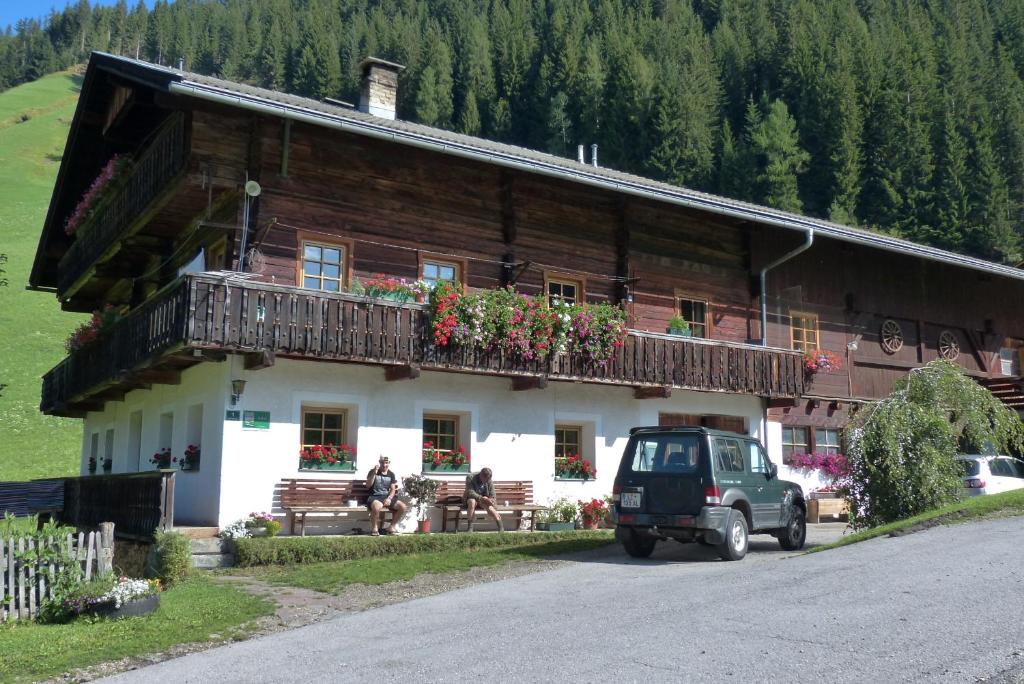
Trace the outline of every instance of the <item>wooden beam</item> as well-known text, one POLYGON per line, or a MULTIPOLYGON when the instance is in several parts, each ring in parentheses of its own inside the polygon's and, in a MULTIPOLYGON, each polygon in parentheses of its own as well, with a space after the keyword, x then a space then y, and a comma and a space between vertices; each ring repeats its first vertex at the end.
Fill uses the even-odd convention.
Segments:
POLYGON ((651 399, 670 398, 672 393, 672 388, 667 386, 663 387, 634 387, 634 397, 637 399, 651 399))
POLYGON ((534 377, 517 377, 512 379, 512 391, 525 391, 539 389, 545 389, 548 384, 548 378, 545 376, 538 376, 534 377))
POLYGON ((616 208, 615 240, 616 260, 616 275, 619 279, 615 289, 617 301, 621 303, 626 301, 629 294, 630 262, 629 258, 630 250, 630 238, 628 218, 628 203, 626 199, 620 198, 617 203, 616 208))
POLYGON ((514 207, 513 184, 513 175, 506 169, 502 169, 499 174, 499 196, 501 207, 501 219, 503 240, 505 247, 505 252, 503 258, 505 264, 502 268, 502 277, 503 285, 515 284, 518 275, 514 272, 514 264, 516 260, 514 244, 517 237, 517 231, 514 207))
POLYGON ((279 175, 284 178, 288 178, 288 166, 290 150, 290 143, 292 122, 291 119, 284 119, 280 169, 279 175))
POLYGON ((275 354, 267 350, 248 353, 244 355, 244 366, 245 370, 261 370, 275 365, 275 354))
POLYGON ((158 384, 179 385, 181 381, 181 371, 147 369, 130 374, 130 382, 143 382, 153 384, 158 384))
POLYGON ((768 399, 767 404, 767 408, 771 409, 778 408, 791 408, 797 406, 797 400, 794 398, 773 397, 768 399))
POLYGON ((420 378, 421 370, 420 366, 416 364, 409 364, 407 365, 398 365, 385 367, 385 377, 387 381, 394 381, 420 378))

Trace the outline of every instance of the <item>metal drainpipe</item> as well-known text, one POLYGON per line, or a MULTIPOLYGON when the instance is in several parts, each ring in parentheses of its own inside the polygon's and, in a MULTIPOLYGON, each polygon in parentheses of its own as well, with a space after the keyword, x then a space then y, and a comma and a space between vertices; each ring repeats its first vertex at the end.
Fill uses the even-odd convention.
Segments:
POLYGON ((760 270, 760 303, 761 325, 762 338, 761 339, 761 346, 767 347, 767 316, 766 287, 766 276, 768 271, 778 266, 811 247, 814 239, 814 228, 810 226, 807 230, 805 242, 793 250, 787 253, 769 264, 760 270))

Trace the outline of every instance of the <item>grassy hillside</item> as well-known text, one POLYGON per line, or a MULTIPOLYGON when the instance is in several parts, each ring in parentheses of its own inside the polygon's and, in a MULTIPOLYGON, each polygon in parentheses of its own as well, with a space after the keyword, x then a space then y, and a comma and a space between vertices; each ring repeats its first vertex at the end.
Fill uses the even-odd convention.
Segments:
POLYGON ((15 480, 77 473, 82 421, 71 419, 57 419, 39 414, 40 377, 64 356, 63 343, 69 331, 85 317, 62 312, 53 294, 25 291, 31 266, 82 80, 71 73, 58 73, 0 94, 0 253, 6 253, 8 286, 0 289, 0 381, 7 385, 0 397, 0 480, 15 480))

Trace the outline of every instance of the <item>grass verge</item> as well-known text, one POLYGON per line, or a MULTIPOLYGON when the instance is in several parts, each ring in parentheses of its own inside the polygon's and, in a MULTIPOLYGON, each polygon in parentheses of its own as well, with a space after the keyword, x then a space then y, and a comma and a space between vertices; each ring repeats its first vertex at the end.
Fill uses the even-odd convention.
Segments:
POLYGON ((951 524, 968 520, 992 517, 1001 517, 1024 514, 1024 489, 1004 493, 974 497, 902 520, 857 532, 832 543, 809 549, 806 553, 813 553, 848 545, 885 535, 897 536, 902 533, 906 533, 942 524, 951 524))
POLYGON ((397 555, 480 550, 534 545, 548 542, 568 540, 601 539, 604 544, 612 540, 611 531, 592 531, 540 532, 528 533, 402 535, 375 537, 365 536, 248 538, 236 540, 235 561, 241 567, 299 564, 360 559, 386 556, 392 558, 397 555))
POLYGON ((423 573, 451 573, 465 571, 475 567, 490 567, 514 561, 529 561, 599 548, 615 541, 610 530, 576 534, 575 538, 537 539, 537 535, 462 535, 466 537, 491 538, 510 537, 514 539, 525 538, 530 541, 524 544, 483 547, 467 545, 463 548, 429 552, 412 552, 382 557, 366 557, 349 560, 285 566, 253 567, 231 573, 255 577, 275 584, 291 586, 329 593, 339 593, 346 585, 358 583, 376 585, 411 579, 423 573))
POLYGON ((251 621, 274 611, 273 604, 234 587, 222 585, 201 577, 194 577, 161 594, 161 607, 149 616, 119 620, 76 621, 65 625, 16 624, 0 627, 0 662, 0 682, 29 682, 51 677, 71 670, 127 657, 160 652, 179 644, 222 640, 246 634, 251 621))

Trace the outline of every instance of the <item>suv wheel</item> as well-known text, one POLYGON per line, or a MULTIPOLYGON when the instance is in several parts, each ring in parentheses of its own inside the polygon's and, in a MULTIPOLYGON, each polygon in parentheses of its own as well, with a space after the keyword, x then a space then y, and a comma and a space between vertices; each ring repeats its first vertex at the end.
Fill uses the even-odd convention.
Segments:
POLYGON ((798 506, 793 506, 790 511, 790 519, 788 525, 779 531, 778 537, 781 548, 788 551, 795 551, 801 549, 805 543, 806 535, 806 515, 804 509, 798 506))
POLYGON ((745 517, 741 511, 734 509, 729 513, 725 536, 725 541, 717 547, 720 557, 727 561, 738 561, 745 557, 748 546, 748 527, 745 517))
POLYGON ((624 530, 624 534, 618 535, 627 554, 636 558, 646 558, 651 555, 655 547, 657 538, 641 535, 632 529, 624 530))

